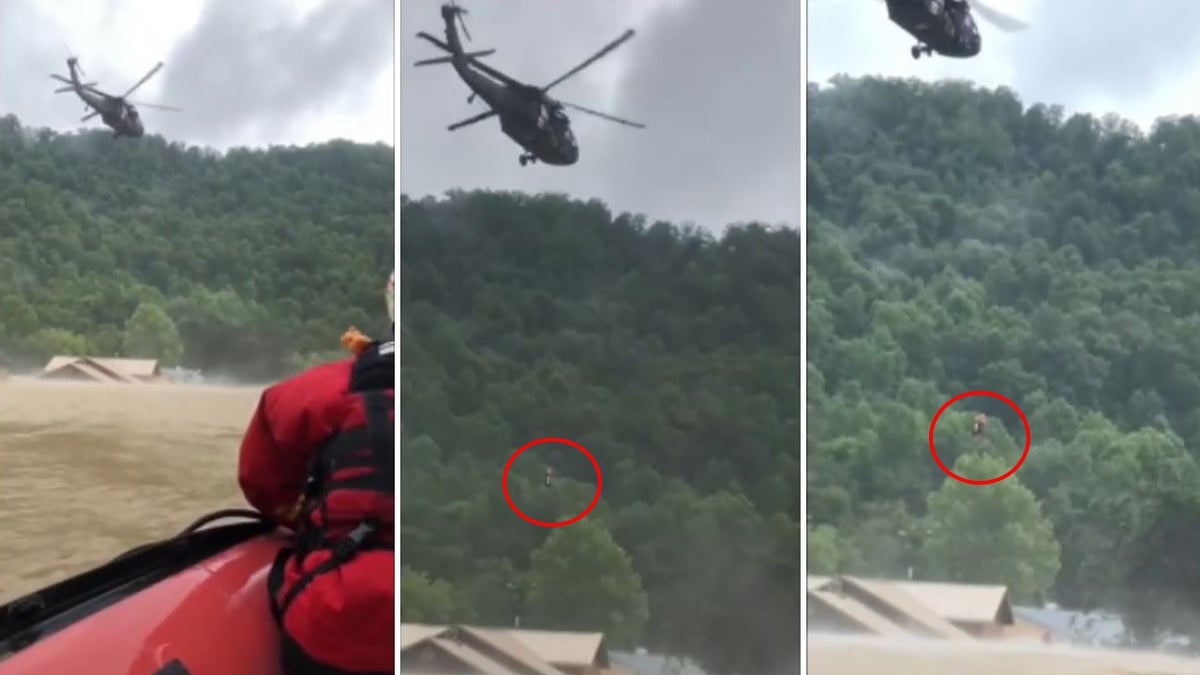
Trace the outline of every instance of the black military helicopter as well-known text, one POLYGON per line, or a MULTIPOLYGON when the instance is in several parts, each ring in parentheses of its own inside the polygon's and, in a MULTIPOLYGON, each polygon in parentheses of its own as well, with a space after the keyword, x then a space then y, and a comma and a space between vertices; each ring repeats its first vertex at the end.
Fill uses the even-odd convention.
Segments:
MULTIPOLYGON (((54 93, 74 92, 85 104, 85 110, 91 107, 92 111, 80 120, 86 121, 99 114, 103 122, 112 129, 114 138, 125 137, 138 138, 144 136, 144 127, 135 105, 128 101, 127 97, 154 75, 164 66, 161 61, 140 80, 121 96, 113 96, 94 88, 95 82, 84 83, 80 79, 81 68, 76 57, 72 56, 67 59, 70 78, 55 74, 49 76, 68 85, 57 89, 54 93)), ((168 111, 181 111, 177 108, 143 103, 137 103, 143 107, 168 111)))
POLYGON ((633 36, 634 32, 629 30, 588 59, 547 85, 540 87, 524 84, 478 61, 477 57, 488 55, 495 50, 465 53, 455 25, 457 19, 469 41, 470 36, 462 17, 467 11, 452 3, 442 5, 441 14, 445 24, 446 43, 424 32, 416 34, 451 55, 416 61, 417 66, 449 63, 472 91, 468 103, 479 97, 489 106, 489 110, 448 126, 451 131, 498 115, 502 131, 527 151, 518 157, 522 167, 532 161, 561 166, 572 165, 578 161, 579 149, 563 106, 629 126, 646 128, 641 124, 549 97, 546 92, 615 49, 633 36))
POLYGON ((883 0, 887 6, 889 19, 917 39, 918 43, 911 48, 911 55, 915 60, 923 54, 928 56, 936 53, 946 57, 967 58, 976 56, 981 50, 981 37, 973 17, 972 9, 980 16, 1005 31, 1012 32, 1026 28, 1025 24, 990 7, 979 0, 970 3, 966 0, 883 0))

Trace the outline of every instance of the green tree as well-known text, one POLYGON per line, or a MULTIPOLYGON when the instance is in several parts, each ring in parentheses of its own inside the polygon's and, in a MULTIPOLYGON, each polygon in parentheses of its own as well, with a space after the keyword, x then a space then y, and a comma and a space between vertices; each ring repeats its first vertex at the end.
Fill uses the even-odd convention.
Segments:
MULTIPOLYGON (((1151 645, 1167 632, 1200 637, 1194 618, 1200 607, 1200 580, 1186 572, 1198 549, 1182 527, 1200 493, 1196 464, 1200 436, 1200 304, 1200 234, 1192 225, 1200 214, 1200 195, 1191 171, 1200 151, 1200 119, 1190 116, 1161 119, 1145 131, 1115 116, 1069 115, 1058 105, 1023 102, 1008 88, 986 89, 963 83, 839 77, 828 85, 809 84, 807 244, 807 509, 813 527, 832 525, 845 540, 863 545, 861 570, 888 576, 901 575, 914 554, 940 544, 927 497, 946 482, 929 457, 928 422, 944 401, 963 391, 985 389, 1010 397, 1028 416, 1032 448, 1016 478, 1036 499, 1060 541, 1060 569, 1046 594, 1065 607, 1118 611, 1139 640, 1151 645), (917 530, 894 523, 898 505, 925 524, 917 530)), ((979 452, 1011 467, 1026 439, 1022 421, 1004 402, 973 396, 951 405, 935 429, 938 453, 949 464, 979 452), (969 434, 970 421, 980 411, 991 420, 982 439, 969 434)), ((931 569, 917 557, 913 566, 929 576, 954 571, 931 569)), ((1026 580, 1047 576, 1031 568, 1013 572, 1026 580)), ((960 557, 982 548, 963 545, 960 557)))
MULTIPOLYGON (((1050 522, 1042 513, 1035 495, 1013 477, 1000 482, 984 486, 964 484, 951 478, 946 479, 941 489, 930 495, 927 519, 927 536, 922 549, 923 565, 920 576, 929 579, 991 584, 1005 584, 1014 598, 1027 601, 1040 597, 1050 589, 1060 568, 1060 549, 1050 522)), ((1002 461, 987 455, 964 455, 952 469, 961 476, 997 476, 1006 470, 1002 461)))
MULTIPOLYGON (((456 191, 439 198, 401 196, 398 338, 405 375, 400 378, 403 458, 400 538, 405 564, 453 583, 476 621, 507 626, 518 615, 528 624, 540 611, 522 583, 537 579, 531 554, 546 545, 551 532, 530 526, 513 514, 497 484, 506 457, 530 440, 547 436, 571 438, 591 450, 604 475, 601 498, 585 522, 604 526, 628 556, 645 596, 647 612, 638 642, 656 650, 690 655, 714 672, 758 674, 796 657, 801 599, 801 390, 801 241, 799 229, 749 223, 730 227, 720 235, 613 211, 601 202, 487 191, 456 191)), ((513 463, 508 479, 509 494, 522 511, 541 520, 556 521, 580 512, 595 496, 597 474, 588 459, 573 448, 548 444, 529 450, 513 463), (542 480, 548 466, 557 477, 549 487, 542 480)), ((826 490, 826 510, 852 519, 851 491, 826 490)), ((546 627, 565 627, 569 613, 538 619, 546 627)), ((588 614, 579 621, 604 626, 614 622, 588 614)), ((921 427, 919 414, 909 410, 907 430, 921 427)), ((871 433, 891 440, 882 418, 871 433)))
POLYGON ((611 534, 598 520, 586 520, 555 531, 531 556, 530 580, 532 587, 528 601, 531 624, 565 629, 602 631, 615 645, 630 646, 639 638, 649 618, 647 598, 629 557, 613 539, 611 534))
POLYGON ((39 361, 44 362, 56 355, 71 356, 88 355, 88 342, 84 337, 63 329, 51 328, 45 328, 37 331, 27 338, 29 345, 26 349, 26 353, 35 356, 39 361))
POLYGON ((125 325, 122 343, 124 357, 160 359, 165 365, 175 365, 183 354, 183 346, 174 323, 162 308, 154 304, 144 302, 139 304, 125 325))
POLYGON ((175 323, 183 347, 179 362, 215 374, 235 374, 240 380, 278 378, 298 363, 287 356, 337 350, 340 333, 351 324, 375 334, 388 328, 380 292, 389 270, 394 236, 394 153, 391 147, 338 141, 310 146, 217 152, 148 136, 133 146, 113 145, 102 130, 67 134, 24 127, 10 115, 0 122, 0 336, 14 367, 40 367, 46 352, 38 332, 51 328, 84 337, 88 354, 108 355, 121 351, 125 324, 143 301, 163 308, 175 323))
POLYGON ((847 548, 846 544, 842 541, 836 528, 826 523, 813 528, 809 528, 807 535, 807 546, 808 574, 829 575, 848 572, 851 568, 852 554, 847 548))
POLYGON ((432 579, 423 573, 404 566, 401 570, 399 592, 399 605, 401 612, 401 620, 405 622, 418 623, 445 624, 453 622, 460 611, 454 589, 445 581, 432 579))

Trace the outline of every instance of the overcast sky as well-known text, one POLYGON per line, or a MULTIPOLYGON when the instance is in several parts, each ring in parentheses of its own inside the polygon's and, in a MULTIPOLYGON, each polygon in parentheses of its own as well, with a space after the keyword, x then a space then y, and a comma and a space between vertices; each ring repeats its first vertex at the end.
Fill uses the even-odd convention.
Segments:
POLYGON ((468 9, 469 49, 497 48, 485 62, 517 79, 537 86, 551 81, 632 26, 639 33, 613 54, 553 90, 555 97, 647 124, 647 129, 635 129, 568 110, 581 148, 579 164, 568 167, 517 164, 522 149, 501 133, 495 118, 451 133, 445 126, 485 110, 481 101, 467 105, 469 91, 449 66, 413 67, 413 61, 441 54, 414 35, 420 29, 439 37, 444 33, 436 1, 405 0, 401 5, 400 63, 401 95, 401 180, 404 191, 414 196, 438 194, 452 187, 560 191, 582 198, 600 197, 613 209, 714 228, 750 220, 799 225, 801 69, 800 0, 504 0, 500 2, 460 2, 468 9))
POLYGON ((1027 105, 1036 102, 1063 104, 1069 111, 1116 112, 1147 129, 1157 116, 1200 113, 1200 41, 1195 40, 1195 30, 1200 24, 1200 3, 1195 0, 988 0, 988 5, 1027 22, 1031 27, 1019 33, 1005 33, 979 17, 984 52, 973 59, 959 60, 936 57, 914 61, 908 51, 914 40, 888 20, 885 4, 876 0, 808 0, 808 80, 822 82, 838 72, 852 75, 881 74, 929 79, 952 78, 969 79, 990 87, 1006 85, 1016 90, 1027 105))
POLYGON ((68 131, 84 126, 103 127, 96 119, 80 124, 84 105, 70 94, 54 94, 50 73, 65 74, 68 49, 79 58, 89 80, 108 93, 122 94, 161 59, 166 66, 130 98, 184 108, 184 112, 141 111, 148 133, 161 133, 169 139, 217 147, 318 142, 335 137, 394 144, 393 8, 389 0, 0 0, 0 114, 15 113, 24 124, 68 131))

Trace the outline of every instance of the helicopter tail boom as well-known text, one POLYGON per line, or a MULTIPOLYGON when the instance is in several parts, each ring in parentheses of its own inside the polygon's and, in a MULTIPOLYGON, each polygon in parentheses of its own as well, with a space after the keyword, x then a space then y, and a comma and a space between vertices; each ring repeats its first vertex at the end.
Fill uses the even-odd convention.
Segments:
MULTIPOLYGON (((455 56, 444 56, 420 60, 414 63, 415 66, 423 66, 441 64, 451 64, 455 56)), ((464 53, 463 56, 472 59, 490 55, 495 53, 496 49, 488 49, 469 52, 464 53)))

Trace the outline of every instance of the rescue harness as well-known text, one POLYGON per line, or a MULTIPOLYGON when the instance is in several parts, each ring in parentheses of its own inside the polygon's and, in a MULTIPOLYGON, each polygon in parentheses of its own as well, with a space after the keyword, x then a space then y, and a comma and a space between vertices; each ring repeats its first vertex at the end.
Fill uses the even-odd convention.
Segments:
POLYGON ((380 389, 354 393, 362 398, 366 424, 339 431, 318 449, 311 461, 304 491, 302 508, 294 546, 281 549, 270 569, 268 585, 272 615, 280 625, 297 596, 319 575, 333 571, 353 558, 360 551, 374 549, 394 550, 394 541, 390 535, 385 540, 379 536, 382 524, 375 519, 365 518, 348 533, 338 538, 329 538, 324 531, 329 524, 327 499, 332 492, 343 490, 370 491, 393 496, 395 478, 394 425, 389 416, 394 407, 393 400, 380 389), (331 557, 302 575, 280 600, 277 593, 283 586, 286 565, 293 560, 300 566, 308 555, 319 550, 331 550, 331 557), (334 474, 353 469, 349 477, 334 478, 334 474), (320 516, 319 522, 312 517, 317 511, 320 516))

